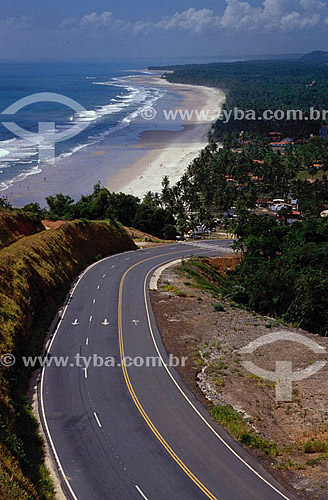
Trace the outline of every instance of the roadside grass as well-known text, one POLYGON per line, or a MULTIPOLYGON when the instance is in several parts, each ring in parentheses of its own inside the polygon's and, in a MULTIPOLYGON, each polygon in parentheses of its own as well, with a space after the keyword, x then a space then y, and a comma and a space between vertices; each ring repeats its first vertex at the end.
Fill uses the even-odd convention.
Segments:
POLYGON ((214 420, 228 430, 235 439, 247 446, 258 449, 267 455, 272 456, 276 456, 280 454, 277 446, 273 441, 269 441, 255 433, 249 424, 247 419, 237 412, 230 406, 215 406, 210 409, 210 413, 214 420))
POLYGON ((220 297, 220 282, 222 278, 221 274, 208 264, 204 259, 200 258, 192 258, 185 261, 183 261, 179 269, 188 278, 193 282, 188 285, 201 290, 210 292, 214 298, 220 297))
POLYGON ((210 363, 206 368, 206 374, 209 376, 222 376, 220 375, 226 376, 228 373, 229 366, 222 360, 215 360, 210 363))
POLYGON ((246 377, 246 379, 253 381, 258 387, 267 388, 271 388, 275 387, 275 382, 269 381, 262 378, 254 374, 247 374, 246 377))
POLYGON ((199 350, 195 350, 193 354, 193 362, 195 367, 199 369, 201 369, 204 365, 205 367, 205 362, 199 350))
POLYGON ((59 230, 44 232, 22 238, 0 251, 0 354, 9 353, 16 357, 17 363, 10 368, 0 367, 0 500, 53 500, 54 491, 44 463, 43 441, 39 432, 38 423, 33 414, 31 404, 27 396, 28 384, 32 369, 24 367, 21 361, 22 356, 38 356, 41 352, 46 333, 58 309, 63 303, 72 281, 86 266, 102 257, 124 250, 135 249, 135 245, 122 227, 115 222, 90 222, 74 221, 63 225, 59 230))
POLYGON ((326 442, 318 440, 307 440, 303 445, 303 449, 304 453, 309 454, 320 453, 324 453, 328 451, 328 445, 326 442))
POLYGON ((181 290, 177 287, 173 285, 166 285, 164 288, 164 289, 166 292, 170 292, 178 296, 179 297, 187 297, 187 294, 183 291, 181 290))

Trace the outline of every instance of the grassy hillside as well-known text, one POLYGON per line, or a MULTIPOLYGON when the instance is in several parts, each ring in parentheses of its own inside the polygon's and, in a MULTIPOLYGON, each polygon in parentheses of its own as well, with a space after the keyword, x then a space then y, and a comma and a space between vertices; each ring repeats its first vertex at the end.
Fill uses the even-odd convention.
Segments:
POLYGON ((40 353, 47 329, 58 307, 62 304, 74 277, 89 264, 99 258, 126 250, 135 249, 135 245, 123 228, 115 223, 105 222, 88 222, 77 221, 67 223, 59 229, 49 231, 23 238, 0 251, 0 355, 11 353, 15 355, 17 362, 13 368, 0 368, 0 500, 43 500, 53 498, 52 486, 49 482, 44 468, 42 444, 26 395, 29 372, 19 364, 19 360, 22 355, 36 355, 40 353))
POLYGON ((1 249, 13 243, 22 237, 34 234, 44 230, 43 226, 39 219, 32 214, 22 212, 13 210, 0 209, 0 249, 1 249))

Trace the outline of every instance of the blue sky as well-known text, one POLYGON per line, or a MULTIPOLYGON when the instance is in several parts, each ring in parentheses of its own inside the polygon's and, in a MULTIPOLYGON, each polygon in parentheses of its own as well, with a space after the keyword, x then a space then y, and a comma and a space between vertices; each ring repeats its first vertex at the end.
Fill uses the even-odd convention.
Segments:
POLYGON ((212 0, 202 2, 195 0, 98 0, 17 0, 11 3, 1 0, 0 32, 1 58, 8 60, 40 60, 109 59, 131 59, 139 57, 155 62, 161 59, 174 62, 175 58, 209 58, 224 55, 243 55, 302 52, 328 49, 328 0, 212 0))

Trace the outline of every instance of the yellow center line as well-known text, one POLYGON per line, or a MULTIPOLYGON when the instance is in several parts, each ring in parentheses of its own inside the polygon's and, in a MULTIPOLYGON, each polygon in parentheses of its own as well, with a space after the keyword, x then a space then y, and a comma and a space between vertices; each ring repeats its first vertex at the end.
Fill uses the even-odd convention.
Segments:
POLYGON ((144 420, 153 433, 169 454, 184 472, 210 500, 218 500, 202 483, 191 471, 174 451, 157 429, 144 409, 135 393, 126 367, 124 361, 125 355, 123 337, 123 321, 122 314, 123 306, 122 308, 123 300, 123 287, 126 276, 135 267, 145 262, 157 258, 182 252, 180 251, 173 252, 170 252, 166 254, 150 257, 136 263, 126 270, 122 277, 120 284, 119 291, 118 316, 118 325, 119 341, 121 365, 124 378, 131 397, 144 420))

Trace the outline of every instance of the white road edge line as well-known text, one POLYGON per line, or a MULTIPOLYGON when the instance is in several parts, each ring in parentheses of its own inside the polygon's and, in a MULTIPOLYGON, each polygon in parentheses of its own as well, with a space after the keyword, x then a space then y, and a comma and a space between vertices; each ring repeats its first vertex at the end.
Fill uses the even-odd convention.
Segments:
MULTIPOLYGON (((206 425, 213 433, 233 454, 237 458, 251 471, 265 483, 270 487, 283 498, 286 500, 291 500, 281 492, 273 485, 267 480, 242 458, 215 430, 210 424, 203 416, 194 405, 177 382, 170 371, 165 362, 158 347, 154 334, 151 323, 148 304, 147 295, 147 281, 149 276, 155 269, 164 264, 162 263, 153 267, 147 274, 144 281, 144 298, 146 310, 147 317, 149 328, 154 345, 158 355, 161 360, 163 365, 171 379, 182 395, 190 405, 196 413, 206 425)), ((170 263, 170 260, 166 261, 170 263)))
MULTIPOLYGON (((41 374, 41 382, 39 392, 40 398, 41 412, 44 425, 45 429, 45 433, 48 439, 56 462, 60 473, 73 499, 74 500, 79 500, 75 494, 73 489, 66 475, 60 460, 55 446, 50 431, 46 417, 45 410, 43 394, 44 392, 44 378, 46 367, 47 366, 43 366, 41 374)), ((46 351, 46 355, 50 352, 64 318, 70 301, 69 300, 73 295, 77 287, 81 280, 88 271, 92 268, 100 263, 105 261, 116 257, 121 254, 117 254, 105 258, 92 264, 81 273, 68 295, 68 299, 66 304, 63 310, 63 313, 59 321, 55 330, 52 338, 46 351)), ((132 253, 136 250, 131 250, 132 253)))
POLYGON ((144 499, 144 500, 148 500, 148 499, 142 491, 138 485, 135 485, 135 487, 139 493, 144 499))
POLYGON ((102 427, 102 426, 96 413, 94 412, 93 414, 97 423, 100 428, 102 427))
MULTIPOLYGON (((48 438, 52 451, 60 473, 73 499, 74 500, 79 500, 74 491, 66 475, 60 460, 50 432, 45 412, 44 399, 44 377, 47 366, 45 365, 42 369, 41 376, 41 380, 39 392, 40 398, 41 412, 47 438, 48 438)), ((53 345, 68 308, 70 301, 78 285, 87 272, 100 263, 121 255, 122 254, 116 254, 105 258, 92 264, 81 273, 68 295, 68 299, 60 319, 55 330, 52 338, 47 348, 46 353, 47 355, 49 353, 53 345)), ((132 250, 125 253, 133 253, 137 250, 132 250)), ((115 268, 115 265, 111 266, 115 268)), ((154 269, 158 266, 154 266, 154 269)), ((288 500, 287 497, 283 497, 288 500)))

